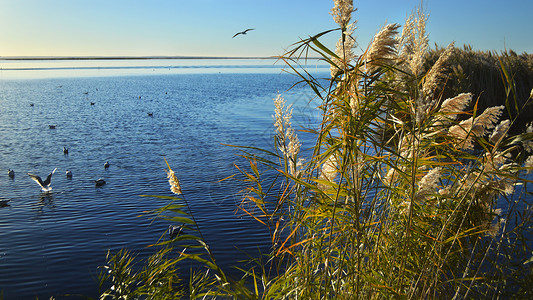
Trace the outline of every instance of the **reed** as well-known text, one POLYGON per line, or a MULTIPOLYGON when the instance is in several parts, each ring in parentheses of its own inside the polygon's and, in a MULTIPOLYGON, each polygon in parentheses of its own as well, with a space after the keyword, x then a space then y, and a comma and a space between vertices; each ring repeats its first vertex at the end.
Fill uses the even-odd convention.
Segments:
MULTIPOLYGON (((425 24, 428 16, 420 9, 414 10, 399 35, 397 24, 386 25, 375 37, 365 52, 355 56, 352 50, 355 45, 352 1, 336 0, 332 14, 339 27, 297 42, 281 59, 312 89, 320 100, 321 123, 319 127, 303 129, 315 135, 315 145, 302 145, 291 123, 292 112, 282 96, 275 98, 275 150, 239 147, 248 163, 237 168, 246 187, 242 193, 241 210, 270 228, 273 251, 265 257, 254 258, 255 267, 244 271, 242 279, 232 280, 218 267, 193 218, 182 210, 187 206, 180 188, 178 201, 186 205, 170 204, 155 213, 164 215, 170 212, 186 217, 166 216, 169 220, 190 224, 199 236, 191 235, 160 243, 180 255, 171 262, 188 258, 201 262, 206 267, 192 276, 188 288, 182 287, 189 298, 289 299, 473 298, 531 297, 533 220, 527 174, 531 169, 533 128, 511 133, 510 129, 520 118, 507 112, 513 105, 520 112, 532 99, 531 91, 523 101, 514 101, 515 96, 521 95, 522 83, 509 67, 522 58, 499 59, 501 81, 505 91, 504 104, 487 101, 483 108, 476 90, 469 90, 477 79, 467 76, 458 83, 450 79, 466 70, 457 58, 472 52, 458 52, 454 45, 428 52, 425 24), (331 77, 326 85, 298 65, 297 61, 314 52, 331 65, 331 77), (341 32, 335 49, 329 49, 319 41, 323 35, 341 32), (313 153, 306 157, 300 151, 300 147, 311 148, 313 153), (276 172, 277 176, 263 176, 267 172, 276 172)), ((179 182, 169 165, 172 191, 178 195, 179 182)), ((124 264, 115 258, 111 265, 120 270, 124 264)), ((149 268, 158 269, 161 263, 149 268)))

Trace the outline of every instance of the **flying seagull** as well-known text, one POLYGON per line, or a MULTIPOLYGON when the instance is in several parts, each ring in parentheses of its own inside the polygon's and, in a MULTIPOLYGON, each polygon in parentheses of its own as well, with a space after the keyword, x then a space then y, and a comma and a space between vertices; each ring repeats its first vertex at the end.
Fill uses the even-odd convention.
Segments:
POLYGON ((51 191, 52 189, 50 185, 51 183, 51 178, 54 173, 57 169, 56 167, 47 177, 46 180, 42 181, 42 180, 39 176, 29 173, 27 174, 42 187, 41 188, 42 191, 47 193, 51 191))
POLYGON ((248 31, 254 30, 256 29, 250 28, 248 29, 247 29, 241 32, 236 33, 232 38, 233 38, 240 34, 245 35, 246 35, 248 31))

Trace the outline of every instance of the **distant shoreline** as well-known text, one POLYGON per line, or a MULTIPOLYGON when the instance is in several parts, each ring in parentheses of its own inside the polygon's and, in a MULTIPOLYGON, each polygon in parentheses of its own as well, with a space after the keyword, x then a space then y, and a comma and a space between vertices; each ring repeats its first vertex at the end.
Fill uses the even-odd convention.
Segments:
POLYGON ((204 56, 78 56, 80 57, 74 56, 0 56, 0 60, 151 60, 174 59, 197 59, 248 59, 279 59, 276 57, 220 57, 212 56, 214 57, 204 56))

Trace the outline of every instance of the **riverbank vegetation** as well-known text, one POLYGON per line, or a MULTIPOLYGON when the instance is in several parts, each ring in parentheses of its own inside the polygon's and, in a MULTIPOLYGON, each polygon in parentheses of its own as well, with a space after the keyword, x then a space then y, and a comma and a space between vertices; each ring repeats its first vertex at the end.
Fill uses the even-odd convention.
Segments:
POLYGON ((242 278, 232 280, 219 266, 190 211, 175 171, 168 165, 168 178, 174 197, 168 197, 170 204, 154 212, 157 216, 183 225, 186 233, 158 242, 159 251, 140 270, 133 267, 134 258, 126 251, 110 256, 101 273, 102 299, 134 298, 167 299, 182 296, 189 298, 288 299, 466 298, 531 297, 533 229, 529 173, 533 166, 533 127, 528 112, 532 98, 531 56, 511 54, 496 55, 455 48, 453 44, 430 51, 425 26, 427 15, 418 7, 403 25, 387 24, 379 31, 364 52, 357 56, 354 52, 357 43, 352 1, 335 0, 331 14, 339 27, 298 42, 280 59, 312 89, 320 102, 321 122, 317 128, 293 128, 292 110, 281 94, 275 100, 273 149, 260 149, 243 146, 237 148, 248 163, 236 166, 238 175, 227 180, 242 180, 244 186, 240 210, 270 229, 272 252, 264 256, 251 258, 255 266, 242 271, 242 278), (317 54, 331 65, 331 77, 325 81, 299 67, 299 62, 317 54), (193 271, 188 282, 181 282, 177 268, 180 261, 188 259, 198 262, 204 267, 193 271), (340 34, 336 49, 329 49, 319 41, 325 34, 340 34), (302 145, 297 135, 303 131, 314 134, 316 144, 302 145), (302 149, 312 149, 308 156, 302 149), (490 73, 482 68, 495 68, 490 73))

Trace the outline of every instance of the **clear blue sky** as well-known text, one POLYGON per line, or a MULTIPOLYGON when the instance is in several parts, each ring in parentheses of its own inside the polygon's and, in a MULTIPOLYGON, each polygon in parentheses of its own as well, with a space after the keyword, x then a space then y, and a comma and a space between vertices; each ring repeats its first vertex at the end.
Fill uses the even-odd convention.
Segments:
MULTIPOLYGON (((279 55, 293 43, 310 35, 336 27, 329 12, 333 4, 332 0, 120 0, 0 0, 0 56, 101 56, 190 55, 213 56, 270 56, 279 55), (256 28, 246 36, 231 38, 233 34, 247 28, 256 28)), ((478 50, 495 50, 512 49, 516 51, 533 53, 533 0, 426 0, 423 7, 430 15, 427 28, 432 48, 435 43, 443 47, 454 40, 458 46, 469 44, 478 50)), ((396 22, 402 24, 413 8, 420 4, 420 0, 365 0, 353 2, 358 11, 353 15, 358 21, 358 28, 355 33, 360 47, 365 48, 372 37, 383 24, 396 22)), ((333 34, 323 42, 333 47, 338 36, 333 34)))

